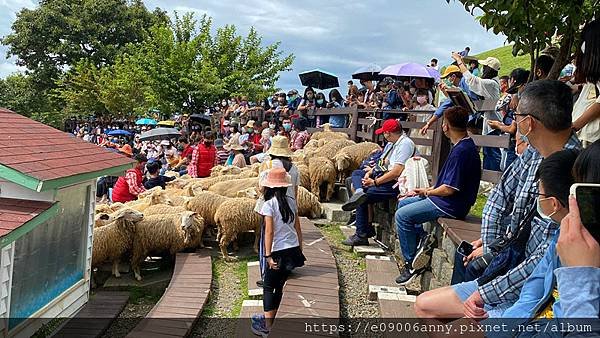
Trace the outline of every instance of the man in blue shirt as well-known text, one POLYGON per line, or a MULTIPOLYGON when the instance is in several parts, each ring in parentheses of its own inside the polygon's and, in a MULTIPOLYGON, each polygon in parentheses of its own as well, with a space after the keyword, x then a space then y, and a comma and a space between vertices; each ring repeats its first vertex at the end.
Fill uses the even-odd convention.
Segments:
POLYGON ((469 113, 464 107, 451 107, 444 112, 442 130, 454 145, 441 171, 433 188, 420 188, 410 192, 399 201, 395 215, 395 221, 402 254, 404 256, 405 266, 396 280, 398 284, 405 285, 422 272, 428 261, 422 246, 417 254, 417 246, 425 234, 421 223, 435 220, 440 217, 447 217, 461 219, 465 217, 476 200, 481 174, 481 162, 476 145, 467 133, 467 126, 469 113))
POLYGON ((285 112, 289 115, 295 111, 298 107, 302 99, 298 95, 298 91, 295 89, 293 89, 289 91, 287 95, 288 99, 288 103, 285 112))

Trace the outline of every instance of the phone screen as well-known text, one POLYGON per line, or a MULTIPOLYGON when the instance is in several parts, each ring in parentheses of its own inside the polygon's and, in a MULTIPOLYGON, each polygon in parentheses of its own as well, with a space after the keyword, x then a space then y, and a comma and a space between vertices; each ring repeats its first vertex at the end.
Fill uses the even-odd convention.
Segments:
POLYGON ((473 246, 468 242, 464 241, 463 240, 457 249, 457 252, 461 255, 465 257, 469 256, 473 251, 473 246))
POLYGON ((594 238, 600 243, 600 211, 598 207, 600 204, 600 187, 586 186, 578 186, 576 192, 576 197, 582 223, 594 238))

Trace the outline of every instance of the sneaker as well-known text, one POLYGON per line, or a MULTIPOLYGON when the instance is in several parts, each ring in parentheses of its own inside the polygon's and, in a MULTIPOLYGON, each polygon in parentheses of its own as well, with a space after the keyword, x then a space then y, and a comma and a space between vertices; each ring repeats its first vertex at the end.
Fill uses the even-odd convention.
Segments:
POLYGON ((259 314, 257 314, 252 316, 251 321, 251 330, 255 335, 260 336, 264 338, 268 337, 269 331, 266 326, 266 321, 264 317, 264 314, 262 318, 261 319, 259 314), (256 320, 255 318, 256 315, 256 320))
POLYGON ((369 239, 365 237, 361 237, 356 234, 354 234, 347 239, 343 241, 342 242, 343 245, 350 246, 360 246, 367 245, 369 244, 368 240, 369 239))
POLYGON ((351 214, 350 218, 347 223, 346 225, 349 226, 354 226, 356 222, 356 213, 354 210, 351 214))
POLYGON ((262 288, 263 288, 263 286, 264 284, 262 279, 258 280, 256 282, 257 287, 262 288))
POLYGON ((396 279, 395 282, 399 285, 404 286, 408 284, 414 280, 414 278, 421 274, 422 270, 414 270, 411 266, 410 264, 405 264, 405 265, 400 274, 396 279))
POLYGON ((256 322, 264 321, 265 319, 264 313, 256 313, 251 316, 251 320, 253 323, 256 322))
POLYGON ((432 235, 426 235, 421 238, 418 249, 412 262, 412 266, 414 270, 419 270, 423 269, 427 267, 431 258, 431 254, 433 249, 436 245, 436 238, 432 235))
POLYGON ((342 210, 347 211, 355 210, 358 206, 362 204, 366 201, 367 197, 366 193, 362 192, 357 192, 345 203, 341 206, 342 210))

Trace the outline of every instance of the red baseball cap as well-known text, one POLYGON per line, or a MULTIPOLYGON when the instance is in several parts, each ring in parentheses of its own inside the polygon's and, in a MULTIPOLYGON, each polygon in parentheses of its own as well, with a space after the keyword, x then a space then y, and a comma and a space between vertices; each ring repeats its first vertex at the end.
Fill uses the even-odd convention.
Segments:
POLYGON ((398 132, 402 130, 400 123, 395 119, 387 119, 389 120, 385 120, 381 127, 375 131, 375 134, 379 135, 385 132, 398 132))

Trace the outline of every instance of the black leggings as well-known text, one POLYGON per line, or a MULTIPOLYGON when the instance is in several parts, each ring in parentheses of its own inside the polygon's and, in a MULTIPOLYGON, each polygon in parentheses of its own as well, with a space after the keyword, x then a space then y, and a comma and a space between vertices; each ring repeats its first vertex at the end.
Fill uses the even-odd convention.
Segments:
POLYGON ((264 272, 263 289, 263 308, 265 312, 277 310, 281 302, 282 296, 283 287, 289 275, 290 271, 280 267, 276 270, 269 267, 267 262, 266 267, 264 272))

